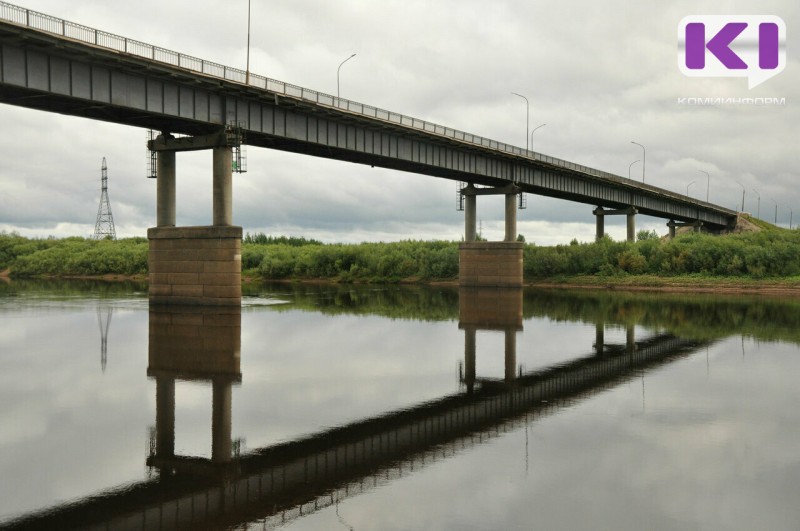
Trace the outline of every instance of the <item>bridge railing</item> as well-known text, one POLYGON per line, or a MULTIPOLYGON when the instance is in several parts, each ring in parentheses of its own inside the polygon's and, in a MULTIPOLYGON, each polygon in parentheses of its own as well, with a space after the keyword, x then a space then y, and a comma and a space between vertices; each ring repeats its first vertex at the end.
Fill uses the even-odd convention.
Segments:
POLYGON ((647 188, 699 204, 705 203, 603 171, 440 125, 313 90, 230 67, 88 27, 14 5, 0 0, 0 19, 6 21, 90 44, 196 72, 205 75, 254 87, 414 129, 545 163, 555 167, 569 170, 600 178, 630 182, 639 188, 647 188))

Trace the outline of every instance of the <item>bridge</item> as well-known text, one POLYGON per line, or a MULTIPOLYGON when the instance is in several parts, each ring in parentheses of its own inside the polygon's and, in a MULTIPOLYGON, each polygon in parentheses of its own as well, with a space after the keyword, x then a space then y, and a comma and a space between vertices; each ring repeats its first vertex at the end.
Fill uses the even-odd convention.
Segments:
POLYGON ((736 211, 588 167, 404 115, 300 87, 77 24, 0 1, 0 103, 157 130, 163 133, 148 144, 157 159, 157 226, 150 230, 150 296, 152 302, 218 304, 240 304, 240 227, 233 226, 231 173, 238 147, 245 144, 444 178, 469 184, 460 190, 465 212, 465 241, 461 247, 461 285, 520 285, 522 277, 522 246, 516 243, 516 195, 530 193, 593 205, 598 238, 603 235, 605 215, 626 215, 628 240, 635 238, 635 215, 639 213, 667 219, 673 236, 676 226, 687 224, 714 231, 735 225, 736 211), (175 152, 199 149, 213 149, 213 227, 175 227, 175 152), (499 193, 506 196, 505 242, 476 242, 476 196, 499 193))
MULTIPOLYGON (((664 332, 620 345, 606 345, 562 365, 525 373, 513 371, 503 379, 475 378, 469 369, 462 376, 462 391, 399 411, 393 411, 276 445, 237 454, 231 443, 231 385, 241 380, 239 361, 241 314, 240 309, 174 308, 152 307, 150 311, 150 340, 148 376, 156 381, 156 424, 146 464, 158 472, 156 478, 33 513, 0 524, 1 530, 56 529, 225 529, 256 521, 268 528, 324 508, 384 484, 559 411, 565 407, 672 362, 680 360, 705 347, 708 342, 687 340, 664 332), (174 445, 175 379, 213 382, 212 450, 210 459, 176 455, 174 445)), ((474 366, 474 345, 470 347, 469 329, 519 329, 514 311, 483 325, 478 323, 486 313, 479 307, 462 308, 459 326, 465 330, 465 364, 474 366)), ((484 295, 464 299, 468 307, 487 300, 484 295)), ((506 350, 507 365, 515 352, 506 350)))

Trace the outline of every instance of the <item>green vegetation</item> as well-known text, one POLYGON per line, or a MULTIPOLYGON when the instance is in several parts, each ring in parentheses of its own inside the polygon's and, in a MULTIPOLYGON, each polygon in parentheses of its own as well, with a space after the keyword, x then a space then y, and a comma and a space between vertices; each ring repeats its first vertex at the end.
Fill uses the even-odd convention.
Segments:
POLYGON ((244 245, 242 252, 242 266, 244 274, 256 274, 265 279, 330 279, 345 282, 396 282, 409 279, 429 281, 456 279, 458 274, 458 243, 435 241, 403 241, 394 243, 331 244, 310 244, 299 246, 284 244, 244 245))
MULTIPOLYGON (((569 245, 542 247, 529 243, 524 250, 524 274, 527 281, 546 280, 550 282, 580 278, 591 282, 638 283, 644 285, 668 282, 672 279, 711 280, 735 279, 739 282, 757 282, 765 279, 784 282, 800 278, 800 231, 784 230, 766 224, 768 230, 723 236, 693 233, 682 235, 671 241, 659 239, 653 231, 639 231, 637 243, 616 242, 606 238, 596 243, 580 243, 574 239, 569 245)), ((246 235, 242 242, 242 267, 244 275, 269 280, 307 280, 321 279, 345 282, 447 281, 458 277, 458 244, 454 242, 432 241, 405 241, 393 243, 329 244, 303 238, 272 237, 262 234, 246 235)), ((0 271, 10 269, 11 275, 19 277, 54 276, 144 275, 147 271, 148 242, 143 238, 99 241, 81 238, 51 239, 27 239, 15 234, 0 233, 0 271)))
POLYGON ((0 270, 11 269, 12 276, 21 277, 50 276, 97 276, 110 274, 121 275, 142 275, 147 273, 148 243, 147 238, 135 238, 116 240, 96 240, 81 238, 49 239, 27 239, 15 234, 0 233, 0 270))
POLYGON ((253 244, 263 245, 282 244, 298 247, 308 245, 322 245, 322 242, 312 239, 293 237, 280 236, 278 237, 268 236, 262 233, 252 234, 246 233, 242 241, 244 245, 253 244))
POLYGON ((531 279, 584 275, 617 276, 646 274, 664 276, 691 275, 707 277, 782 278, 800 275, 800 231, 773 230, 769 231, 727 235, 722 237, 696 233, 682 235, 671 241, 663 241, 640 233, 640 239, 637 243, 615 242, 607 238, 597 243, 581 244, 574 241, 569 245, 550 247, 526 246, 524 259, 525 277, 531 279))

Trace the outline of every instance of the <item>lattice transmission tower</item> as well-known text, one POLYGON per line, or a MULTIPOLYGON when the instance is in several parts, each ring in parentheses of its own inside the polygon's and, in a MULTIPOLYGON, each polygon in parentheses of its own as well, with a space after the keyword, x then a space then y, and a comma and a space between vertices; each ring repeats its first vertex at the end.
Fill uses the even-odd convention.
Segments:
POLYGON ((115 228, 108 195, 108 174, 105 156, 102 161, 101 176, 101 196, 97 216, 94 234, 94 239, 102 239, 107 238, 116 239, 115 228))

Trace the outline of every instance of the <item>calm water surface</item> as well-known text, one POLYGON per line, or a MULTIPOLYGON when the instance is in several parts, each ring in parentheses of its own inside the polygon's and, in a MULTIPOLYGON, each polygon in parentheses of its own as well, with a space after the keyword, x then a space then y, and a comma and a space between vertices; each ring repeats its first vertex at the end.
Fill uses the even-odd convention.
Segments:
POLYGON ((144 285, 92 283, 0 282, 0 529, 540 529, 787 530, 800 528, 800 384, 800 300, 750 297, 438 289, 389 287, 250 286, 241 310, 149 309, 144 285))

